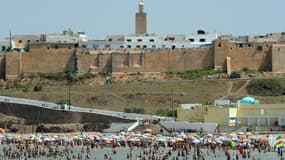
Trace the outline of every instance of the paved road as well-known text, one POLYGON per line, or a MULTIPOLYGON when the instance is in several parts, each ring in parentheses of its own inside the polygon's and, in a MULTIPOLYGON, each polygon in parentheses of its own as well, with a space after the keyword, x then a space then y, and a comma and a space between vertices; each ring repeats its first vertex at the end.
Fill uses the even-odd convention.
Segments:
MULTIPOLYGON (((92 113, 106 116, 110 116, 124 119, 133 120, 143 120, 148 119, 152 120, 162 118, 154 115, 138 114, 133 113, 129 113, 113 111, 104 110, 96 109, 84 108, 73 106, 71 104, 70 108, 67 106, 62 108, 60 105, 53 103, 52 103, 41 101, 27 99, 10 97, 4 96, 0 96, 0 102, 10 103, 15 104, 21 104, 38 107, 55 110, 62 111, 62 110, 70 112, 79 112, 92 113)), ((172 118, 164 118, 162 119, 168 120, 172 120, 172 118)))

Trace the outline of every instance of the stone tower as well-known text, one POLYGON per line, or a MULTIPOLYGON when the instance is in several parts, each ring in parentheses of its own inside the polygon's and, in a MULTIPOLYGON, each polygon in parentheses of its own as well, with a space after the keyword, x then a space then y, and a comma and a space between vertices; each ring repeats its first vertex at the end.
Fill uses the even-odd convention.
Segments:
POLYGON ((142 35, 147 33, 147 15, 144 11, 144 3, 141 1, 139 4, 139 11, 140 12, 136 13, 136 27, 135 29, 136 35, 142 35))

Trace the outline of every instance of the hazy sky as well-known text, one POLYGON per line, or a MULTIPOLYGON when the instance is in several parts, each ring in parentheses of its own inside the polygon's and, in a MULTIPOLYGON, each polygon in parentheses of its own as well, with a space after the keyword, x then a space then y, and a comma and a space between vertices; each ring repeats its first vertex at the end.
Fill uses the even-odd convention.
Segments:
MULTIPOLYGON (((75 31, 84 31, 89 35, 89 39, 103 39, 106 35, 115 34, 123 34, 134 33, 135 13, 138 9, 138 4, 139 0, 0 0, 0 16, 1 20, 0 27, 0 38, 9 37, 9 29, 15 34, 61 33, 65 29, 71 28, 75 31)), ((148 14, 148 32, 159 34, 189 34, 199 29, 203 29, 210 32, 216 31, 228 34, 240 35, 251 34, 259 34, 273 32, 280 32, 285 31, 285 22, 284 18, 285 12, 284 8, 285 4, 285 0, 144 0, 145 6, 145 10, 148 14)))

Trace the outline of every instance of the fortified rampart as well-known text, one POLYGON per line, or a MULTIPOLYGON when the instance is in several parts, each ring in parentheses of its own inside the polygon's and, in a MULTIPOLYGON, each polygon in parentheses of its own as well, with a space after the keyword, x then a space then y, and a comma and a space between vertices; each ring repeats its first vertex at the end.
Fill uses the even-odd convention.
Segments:
MULTIPOLYGON (((216 40, 214 43, 214 68, 216 69, 220 69, 227 70, 229 69, 233 71, 236 70, 241 70, 246 68, 249 69, 268 71, 271 71, 271 64, 276 63, 271 59, 271 55, 275 53, 271 51, 271 45, 263 43, 232 43, 227 40, 216 40), (227 64, 227 60, 230 61, 228 67, 227 64)), ((285 67, 284 66, 283 71, 285 71, 285 67)))
POLYGON ((246 68, 266 71, 279 72, 285 72, 285 65, 281 62, 285 57, 285 44, 243 43, 231 42, 227 40, 217 40, 213 42, 212 47, 204 48, 182 49, 176 49, 130 50, 99 50, 87 52, 80 49, 33 49, 29 52, 0 54, 0 75, 5 75, 7 79, 13 79, 18 77, 22 71, 22 73, 33 73, 37 72, 46 73, 72 71, 76 68, 79 73, 92 72, 110 72, 114 73, 125 72, 155 72, 178 71, 183 71, 204 68, 209 68, 220 69, 230 71, 241 70, 246 68))
POLYGON ((71 65, 74 60, 73 56, 72 56, 75 51, 70 49, 53 49, 49 50, 45 49, 35 49, 30 52, 24 52, 20 54, 21 58, 21 64, 20 68, 22 72, 27 73, 31 73, 40 72, 47 73, 58 72, 67 71, 72 67, 71 65))
POLYGON ((278 73, 282 73, 283 72, 284 74, 285 64, 284 62, 285 58, 285 44, 274 44, 272 47, 272 52, 275 54, 272 54, 272 61, 275 63, 272 63, 272 72, 278 73))

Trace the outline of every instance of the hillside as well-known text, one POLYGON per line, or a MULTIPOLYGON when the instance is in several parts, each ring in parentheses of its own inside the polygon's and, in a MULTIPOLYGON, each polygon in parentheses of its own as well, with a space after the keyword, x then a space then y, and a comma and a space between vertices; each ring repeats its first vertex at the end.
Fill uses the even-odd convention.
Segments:
MULTIPOLYGON (((85 84, 77 85, 72 85, 70 89, 70 96, 72 105, 83 107, 102 109, 119 111, 123 111, 125 107, 144 107, 147 114, 155 114, 156 111, 161 108, 172 108, 172 96, 174 107, 178 107, 182 103, 192 103, 211 104, 214 100, 223 98, 235 101, 243 96, 247 96, 246 87, 250 80, 240 79, 242 80, 200 80, 186 81, 176 80, 161 82, 163 81, 157 81, 120 83, 116 83, 104 85, 85 84)), ((68 100, 69 94, 69 86, 61 84, 53 85, 46 85, 42 85, 42 90, 39 92, 35 92, 32 87, 25 90, 12 88, 8 89, 2 89, 2 95, 40 100, 57 103, 64 100, 68 100)), ((259 97, 255 96, 255 98, 260 99, 261 103, 279 103, 284 100, 282 96, 278 97, 259 97)))

